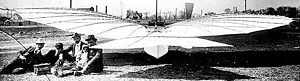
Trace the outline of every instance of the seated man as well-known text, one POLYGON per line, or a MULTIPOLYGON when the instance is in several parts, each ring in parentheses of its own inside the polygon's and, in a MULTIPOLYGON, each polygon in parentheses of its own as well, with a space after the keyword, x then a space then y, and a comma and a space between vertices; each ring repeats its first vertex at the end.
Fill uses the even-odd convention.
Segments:
POLYGON ((77 33, 74 33, 72 37, 73 41, 74 39, 74 43, 73 43, 66 49, 65 50, 65 51, 70 52, 71 52, 70 56, 64 56, 64 59, 65 57, 68 61, 73 62, 76 60, 76 56, 82 52, 82 47, 83 45, 87 45, 87 44, 81 41, 81 35, 77 33))
MULTIPOLYGON (((103 71, 102 53, 102 49, 89 49, 88 60, 87 64, 85 64, 81 71, 76 71, 75 70, 74 75, 86 74, 93 73, 98 73, 103 71)), ((86 40, 87 41, 89 46, 93 46, 97 44, 96 43, 97 39, 93 36, 95 35, 88 35, 88 36, 86 40)))
POLYGON ((33 65, 43 63, 43 59, 44 59, 41 50, 42 52, 42 48, 43 48, 45 43, 42 39, 38 39, 38 41, 36 43, 36 47, 30 47, 23 51, 20 51, 19 53, 20 55, 9 64, 3 68, 1 72, 0 73, 3 74, 8 74, 12 73, 14 69, 18 68, 22 68, 26 71, 30 71, 32 72, 34 70, 33 65))
POLYGON ((63 60, 67 59, 62 57, 65 56, 70 55, 65 51, 63 49, 63 44, 61 43, 56 43, 55 46, 56 49, 50 50, 44 57, 45 61, 43 62, 47 63, 51 63, 49 64, 53 66, 54 65, 62 65, 63 64, 63 60))

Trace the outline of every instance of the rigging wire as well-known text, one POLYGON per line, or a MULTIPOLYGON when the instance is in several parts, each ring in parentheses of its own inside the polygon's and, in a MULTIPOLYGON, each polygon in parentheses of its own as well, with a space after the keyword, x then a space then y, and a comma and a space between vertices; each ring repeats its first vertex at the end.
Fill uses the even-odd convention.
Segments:
POLYGON ((12 36, 7 32, 0 28, 0 31, 4 33, 6 35, 11 38, 15 41, 20 45, 21 45, 24 50, 26 50, 26 47, 22 44, 15 38, 12 36))

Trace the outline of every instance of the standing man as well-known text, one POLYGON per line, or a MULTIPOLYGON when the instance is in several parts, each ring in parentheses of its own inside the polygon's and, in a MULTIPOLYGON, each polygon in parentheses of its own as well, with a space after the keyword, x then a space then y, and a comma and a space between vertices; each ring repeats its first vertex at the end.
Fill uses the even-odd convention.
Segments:
POLYGON ((43 61, 44 58, 41 51, 42 51, 42 47, 43 48, 45 43, 42 39, 38 39, 36 42, 36 47, 31 47, 31 46, 27 49, 19 52, 20 54, 17 58, 12 61, 11 63, 4 67, 0 73, 3 74, 10 74, 12 73, 14 69, 18 68, 22 68, 26 71, 30 71, 32 72, 34 70, 33 65, 43 63, 44 59, 43 61))
MULTIPOLYGON (((85 74, 94 73, 98 73, 103 71, 103 67, 102 54, 102 49, 95 49, 89 48, 90 50, 90 52, 88 56, 88 60, 89 60, 87 64, 85 65, 81 71, 78 71, 74 72, 74 75, 83 74, 81 73, 85 74)), ((87 39, 84 41, 87 41, 89 46, 92 47, 90 46, 95 46, 96 44, 97 39, 93 36, 95 35, 88 35, 87 39)))
POLYGON ((83 45, 87 45, 87 44, 81 41, 81 35, 77 34, 79 33, 74 33, 72 36, 72 37, 74 41, 74 43, 66 49, 65 50, 66 52, 70 52, 71 50, 71 52, 70 56, 64 56, 64 59, 65 57, 68 61, 73 62, 75 61, 77 55, 81 54, 82 52, 82 47, 83 45))

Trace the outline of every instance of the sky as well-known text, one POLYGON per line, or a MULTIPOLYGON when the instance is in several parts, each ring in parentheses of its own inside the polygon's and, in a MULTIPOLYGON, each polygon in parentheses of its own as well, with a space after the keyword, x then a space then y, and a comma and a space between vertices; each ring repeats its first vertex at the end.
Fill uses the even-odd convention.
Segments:
MULTIPOLYGON (((126 10, 130 9, 131 10, 135 10, 143 13, 146 12, 150 12, 150 14, 155 14, 155 1, 157 0, 72 0, 73 8, 85 8, 94 7, 98 4, 98 11, 100 12, 104 12, 105 8, 105 6, 108 6, 108 14, 119 16, 122 14, 126 14, 126 10)), ((176 7, 178 12, 184 10, 184 3, 194 3, 194 9, 193 13, 197 13, 200 14, 203 9, 203 13, 210 12, 215 12, 220 13, 224 12, 224 9, 228 8, 232 9, 234 6, 239 8, 237 9, 240 10, 244 10, 244 4, 245 0, 158 0, 158 10, 164 12, 170 11, 175 14, 175 12, 176 7)), ((50 7, 58 7, 69 8, 70 0, 0 0, 0 7, 3 8, 5 7, 13 9, 14 8, 29 8, 50 7)), ((269 7, 273 7, 275 8, 281 6, 285 6, 300 7, 300 0, 247 0, 247 9, 252 9, 256 10, 265 8, 269 7)))

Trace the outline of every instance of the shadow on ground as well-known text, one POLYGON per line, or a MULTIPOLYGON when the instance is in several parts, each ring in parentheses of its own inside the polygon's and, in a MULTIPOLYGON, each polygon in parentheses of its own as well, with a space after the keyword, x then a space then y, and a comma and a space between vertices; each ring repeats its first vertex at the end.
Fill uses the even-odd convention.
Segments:
POLYGON ((186 64, 198 66, 212 66, 233 67, 271 67, 276 66, 291 65, 295 65, 300 64, 298 60, 300 56, 300 51, 295 50, 293 51, 284 51, 276 50, 274 51, 249 51, 227 52, 200 52, 190 53, 178 51, 170 51, 165 55, 161 58, 157 59, 145 53, 138 53, 134 54, 126 53, 108 53, 103 55, 103 57, 104 65, 109 66, 122 66, 127 65, 140 66, 144 65, 163 64, 186 64))
POLYGON ((157 61, 157 59, 145 53, 104 53, 103 56, 103 64, 106 66, 123 66, 127 65, 138 66, 148 65, 159 64, 155 61, 157 61))
POLYGON ((189 64, 193 65, 212 66, 234 67, 262 67, 275 66, 290 65, 299 64, 300 62, 297 61, 297 60, 300 55, 300 54, 298 54, 300 51, 242 51, 238 52, 208 52, 200 53, 182 54, 177 54, 177 58, 176 56, 167 56, 161 59, 163 63, 164 61, 172 58, 175 59, 183 59, 181 60, 176 60, 170 61, 168 62, 176 63, 189 64))
POLYGON ((177 51, 170 51, 162 57, 158 59, 156 59, 144 53, 136 54, 104 54, 104 65, 111 65, 120 66, 127 65, 140 66, 144 65, 163 64, 172 64, 167 66, 153 68, 136 72, 132 72, 118 76, 120 79, 125 77, 130 78, 136 78, 159 79, 175 79, 198 80, 217 80, 215 79, 223 80, 246 79, 252 79, 256 77, 241 75, 227 71, 224 71, 212 68, 210 67, 247 67, 245 68, 252 67, 272 67, 288 65, 299 65, 300 63, 298 60, 300 56, 299 51, 285 51, 276 50, 272 51, 249 51, 227 52, 190 52, 192 53, 177 51))
POLYGON ((132 72, 118 76, 118 78, 125 78, 123 77, 132 78, 138 78, 157 79, 178 79, 195 80, 225 80, 244 79, 250 79, 254 77, 251 77, 243 75, 239 75, 231 72, 223 71, 212 68, 200 66, 186 65, 166 65, 166 66, 149 69, 148 69, 144 71, 132 72))

